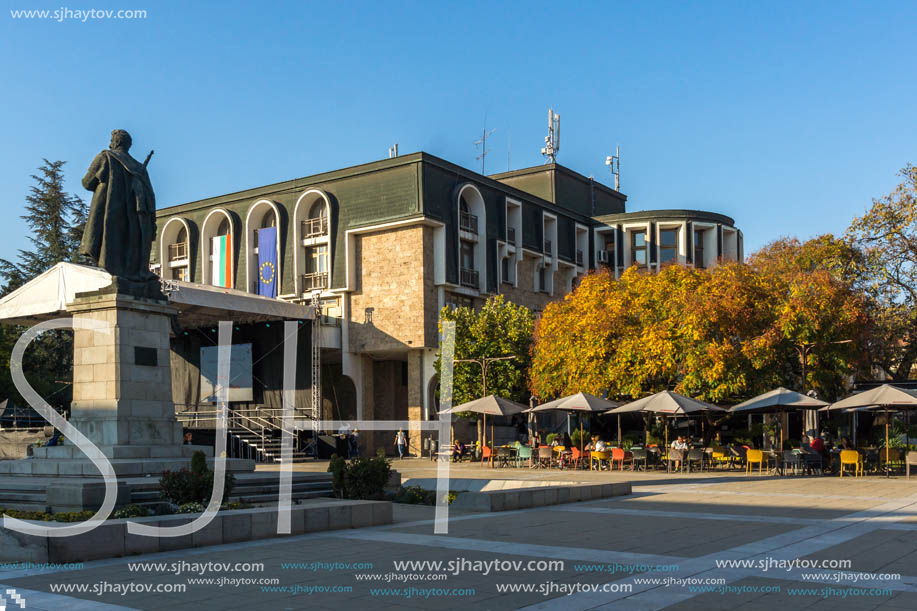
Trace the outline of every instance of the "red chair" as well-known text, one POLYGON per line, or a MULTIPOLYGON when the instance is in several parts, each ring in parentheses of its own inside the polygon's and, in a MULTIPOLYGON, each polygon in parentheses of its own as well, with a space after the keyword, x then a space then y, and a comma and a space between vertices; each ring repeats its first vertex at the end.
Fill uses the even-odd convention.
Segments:
POLYGON ((482 459, 481 463, 482 465, 486 463, 490 459, 492 452, 491 448, 487 446, 484 446, 482 450, 482 459))
POLYGON ((613 470, 616 462, 620 463, 620 468, 623 472, 624 466, 625 453, 623 449, 619 448, 612 448, 611 455, 611 462, 610 469, 613 470))
POLYGON ((584 459, 584 453, 580 451, 580 449, 576 447, 572 447, 572 465, 574 469, 578 468, 583 463, 584 459))

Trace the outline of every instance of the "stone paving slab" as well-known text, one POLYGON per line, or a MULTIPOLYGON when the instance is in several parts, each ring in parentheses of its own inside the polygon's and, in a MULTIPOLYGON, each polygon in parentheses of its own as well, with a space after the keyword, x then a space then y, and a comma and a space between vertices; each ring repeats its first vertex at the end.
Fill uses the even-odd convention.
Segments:
MULTIPOLYGON (((80 595, 54 598, 60 609, 90 608, 99 602, 137 609, 217 610, 230 609, 519 609, 749 609, 753 610, 917 608, 917 532, 906 529, 917 508, 917 485, 892 478, 746 478, 732 474, 694 474, 682 476, 637 473, 634 496, 492 514, 451 511, 448 535, 433 534, 434 508, 422 506, 395 506, 393 525, 322 533, 92 562, 82 570, 26 575, 0 568, 0 583, 37 592, 48 590, 51 583, 85 584, 98 582, 160 584, 187 583, 187 575, 177 576, 165 569, 141 573, 129 571, 127 561, 264 562, 266 571, 241 576, 277 578, 286 587, 351 587, 347 592, 262 592, 259 585, 190 585, 187 593, 80 595), (892 592, 880 597, 849 597, 787 594, 787 588, 833 588, 845 592, 845 586, 806 582, 798 569, 786 576, 747 569, 716 569, 715 559, 758 559, 770 556, 782 559, 854 558, 852 570, 901 572, 902 578, 892 592), (545 596, 539 592, 498 592, 497 584, 538 585, 550 582, 558 587, 595 586, 636 583, 636 579, 666 575, 642 570, 588 570, 585 565, 673 563, 680 566, 680 577, 724 578, 731 587, 781 586, 782 592, 704 593, 646 583, 629 592, 545 596), (356 580, 357 573, 396 574, 394 560, 446 561, 460 558, 472 561, 553 559, 565 561, 563 570, 482 574, 470 571, 447 579, 395 582, 356 580), (373 595, 369 588, 441 587, 474 589, 474 596, 373 595), (281 563, 314 561, 348 563, 371 562, 374 568, 325 571, 281 568, 281 563)), ((590 483, 628 481, 633 473, 606 472, 571 475, 590 483)), ((466 465, 453 470, 456 477, 492 477, 501 471, 466 465)), ((404 460, 397 466, 409 477, 429 472, 427 461, 404 460)), ((506 476, 557 479, 557 472, 522 472, 508 468, 506 476)), ((238 573, 223 570, 207 577, 240 577, 238 573)))

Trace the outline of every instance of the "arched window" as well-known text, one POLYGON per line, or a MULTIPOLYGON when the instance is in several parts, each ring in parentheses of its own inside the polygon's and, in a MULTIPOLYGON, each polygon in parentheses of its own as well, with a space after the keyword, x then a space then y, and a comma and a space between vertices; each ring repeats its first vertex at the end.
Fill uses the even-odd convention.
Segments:
POLYGON ((191 277, 189 228, 188 220, 176 217, 172 217, 162 227, 160 238, 161 274, 163 278, 184 281, 190 281, 191 277))
MULTIPOLYGON (((305 258, 305 275, 304 280, 305 290, 324 289, 328 287, 328 273, 329 269, 328 244, 316 244, 306 247, 305 258)), ((325 235, 327 231, 327 208, 324 201, 319 199, 309 209, 309 223, 314 235, 325 235)))
POLYGON ((214 209, 207 215, 202 226, 199 240, 202 263, 202 282, 206 284, 229 288, 233 288, 235 284, 235 262, 236 242, 235 229, 229 213, 223 209, 214 209))
POLYGON ((244 251, 247 288, 249 292, 269 297, 277 297, 281 291, 282 268, 281 237, 280 231, 282 219, 281 209, 275 202, 265 199, 259 199, 252 204, 245 216, 245 236, 244 251), (268 268, 270 273, 264 274, 268 268))
POLYGON ((327 210, 326 206, 322 200, 319 200, 314 203, 310 209, 309 214, 309 219, 322 218, 327 218, 327 210))
POLYGON ((294 228, 295 252, 293 261, 296 281, 296 294, 301 297, 315 291, 324 291, 331 287, 331 249, 332 245, 330 231, 331 201, 325 193, 317 189, 309 189, 300 196, 294 209, 294 228))
POLYGON ((459 284, 463 287, 480 291, 484 291, 486 287, 487 262, 486 243, 479 235, 479 223, 486 227, 486 211, 484 201, 479 190, 471 184, 466 184, 460 189, 458 196, 459 246, 458 250, 459 274, 459 284))

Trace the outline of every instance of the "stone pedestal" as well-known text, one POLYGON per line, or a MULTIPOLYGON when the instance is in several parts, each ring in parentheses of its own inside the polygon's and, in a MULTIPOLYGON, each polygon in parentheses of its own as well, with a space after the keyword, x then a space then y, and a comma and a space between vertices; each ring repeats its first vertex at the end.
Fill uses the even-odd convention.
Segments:
MULTIPOLYGON (((74 328, 74 378, 70 422, 107 456, 114 473, 119 478, 118 505, 139 500, 134 493, 139 481, 145 483, 163 473, 189 467, 192 451, 203 450, 213 465, 213 448, 182 444, 182 427, 175 417, 171 382, 170 319, 178 310, 164 301, 102 291, 78 296, 68 307, 75 320, 88 319, 101 322, 110 333, 74 328), (121 478, 133 478, 134 484, 125 483, 121 478)), ((29 459, 0 462, 0 506, 13 508, 64 511, 99 508, 104 496, 104 487, 99 470, 69 439, 64 445, 36 448, 29 459)), ((254 470, 254 462, 246 459, 227 459, 227 470, 245 474, 254 470)))
POLYGON ((178 312, 166 302, 140 299, 121 294, 81 296, 67 307, 75 319, 88 319, 108 324, 111 334, 85 329, 74 329, 74 383, 70 422, 112 458, 139 458, 155 456, 181 455, 182 427, 175 417, 172 396, 170 361, 170 317, 178 312))

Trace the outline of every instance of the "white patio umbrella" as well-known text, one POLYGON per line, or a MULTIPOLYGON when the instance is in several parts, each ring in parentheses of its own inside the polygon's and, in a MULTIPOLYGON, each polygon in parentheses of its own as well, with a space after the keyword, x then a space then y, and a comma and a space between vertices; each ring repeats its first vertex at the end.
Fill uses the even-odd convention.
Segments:
MULTIPOLYGON (((606 412, 608 414, 615 414, 644 412, 660 414, 666 417, 684 416, 707 412, 725 412, 726 410, 715 405, 708 403, 666 390, 631 402, 606 412)), ((665 433, 665 444, 668 448, 668 426, 666 420, 665 433)))
POLYGON ((889 411, 917 409, 917 391, 900 388, 889 384, 884 384, 874 388, 860 392, 830 405, 826 410, 884 411, 886 416, 885 428, 886 476, 890 477, 888 466, 889 434, 889 411))
MULTIPOLYGON (((451 414, 463 412, 473 412, 482 414, 484 419, 483 426, 483 437, 482 449, 486 446, 487 442, 486 427, 486 415, 499 416, 510 416, 527 410, 527 407, 514 401, 493 395, 488 396, 471 401, 439 412, 439 414, 451 414)), ((493 464, 493 450, 491 453, 491 464, 493 464)), ((493 423, 492 426, 492 432, 491 439, 493 439, 493 423)))
POLYGON ((580 451, 583 452, 583 436, 582 413, 603 413, 621 405, 621 403, 601 398, 591 394, 581 392, 570 396, 557 399, 534 407, 525 411, 529 413, 553 411, 575 412, 579 414, 580 434, 580 451))
MULTIPOLYGON (((790 411, 805 410, 817 410, 828 405, 828 403, 795 391, 780 387, 774 390, 764 393, 732 407, 728 410, 733 413, 755 414, 774 413, 784 414, 790 411)), ((783 435, 781 435, 781 451, 783 448, 783 435)))

